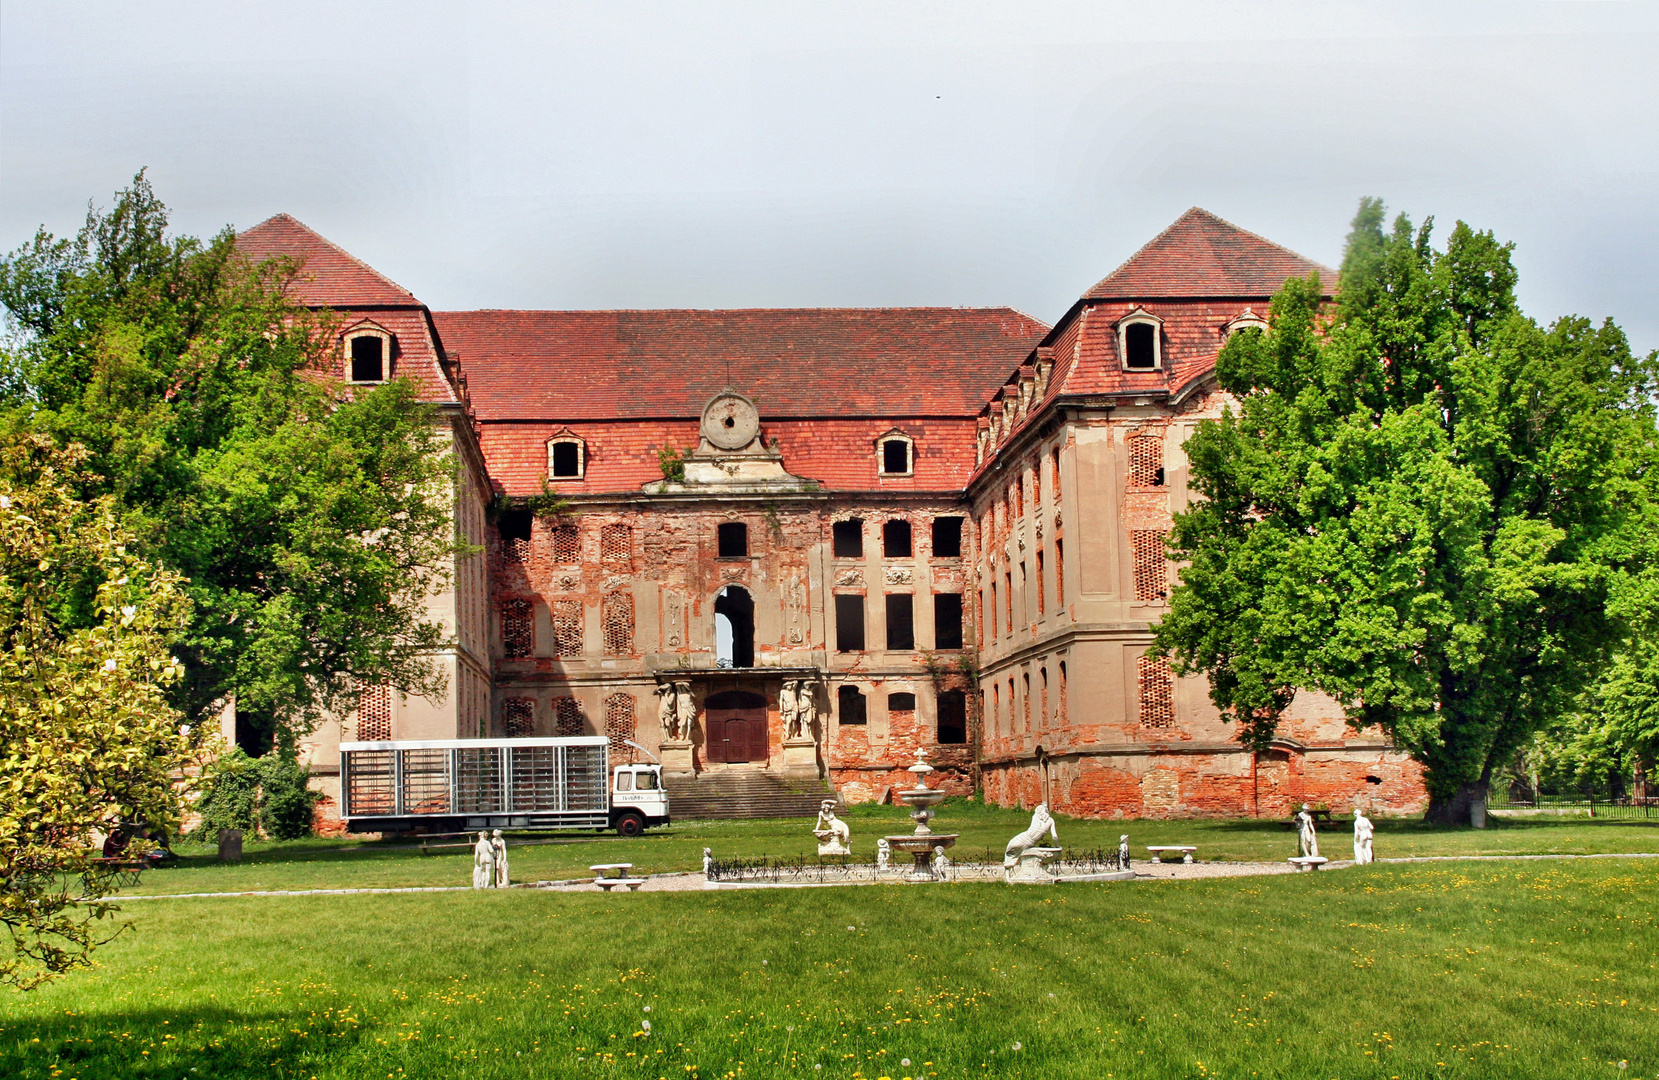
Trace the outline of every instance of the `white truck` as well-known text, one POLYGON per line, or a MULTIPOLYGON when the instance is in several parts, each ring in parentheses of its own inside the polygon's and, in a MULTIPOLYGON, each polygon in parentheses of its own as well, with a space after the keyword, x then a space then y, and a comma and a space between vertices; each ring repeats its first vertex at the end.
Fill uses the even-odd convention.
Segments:
POLYGON ((352 832, 467 832, 489 829, 536 830, 614 828, 620 836, 639 836, 646 827, 669 824, 669 804, 658 763, 608 763, 608 739, 597 736, 576 737, 348 742, 340 744, 341 816, 352 832))

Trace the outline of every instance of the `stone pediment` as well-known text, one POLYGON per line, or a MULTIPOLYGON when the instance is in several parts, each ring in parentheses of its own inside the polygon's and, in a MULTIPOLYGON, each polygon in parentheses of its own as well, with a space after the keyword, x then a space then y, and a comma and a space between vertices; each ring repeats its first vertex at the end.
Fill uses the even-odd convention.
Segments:
POLYGON ((738 494, 812 490, 818 487, 816 482, 792 475, 784 467, 781 452, 764 442, 758 410, 750 398, 730 388, 713 396, 703 409, 698 448, 683 459, 684 479, 664 480, 643 485, 646 491, 657 494, 696 493, 738 494))

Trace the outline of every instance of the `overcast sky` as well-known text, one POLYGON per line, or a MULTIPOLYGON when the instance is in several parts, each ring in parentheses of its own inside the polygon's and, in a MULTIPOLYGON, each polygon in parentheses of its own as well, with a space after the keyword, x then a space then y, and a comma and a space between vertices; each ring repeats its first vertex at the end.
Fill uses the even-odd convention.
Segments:
POLYGON ((1523 303, 1543 320, 1568 312, 1618 319, 1642 350, 1659 346, 1659 6, 1648 4, 1051 4, 413 3, 6 3, 0 9, 0 248, 17 247, 41 224, 65 233, 144 165, 180 229, 202 234, 288 211, 439 308, 1012 305, 1047 321, 1192 204, 1332 264, 1359 196, 1373 193, 1416 218, 1433 213, 1443 235, 1457 218, 1516 242, 1523 303))

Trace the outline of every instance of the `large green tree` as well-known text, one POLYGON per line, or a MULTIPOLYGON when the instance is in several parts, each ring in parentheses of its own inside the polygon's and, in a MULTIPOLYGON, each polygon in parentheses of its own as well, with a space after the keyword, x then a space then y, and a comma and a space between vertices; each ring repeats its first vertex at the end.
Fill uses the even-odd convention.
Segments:
POLYGON ((1511 248, 1459 222, 1441 252, 1402 215, 1385 231, 1381 201, 1365 200, 1349 235, 1336 302, 1327 305, 1319 280, 1290 280, 1272 302, 1269 330, 1235 334, 1218 357, 1217 378, 1239 402, 1221 420, 1201 424, 1186 445, 1197 500, 1175 519, 1171 555, 1187 564, 1153 646, 1185 670, 1209 675, 1213 701, 1240 726, 1241 742, 1264 748, 1296 689, 1324 691, 1341 703, 1354 727, 1377 725, 1425 766, 1432 821, 1466 822, 1494 772, 1531 734, 1565 714, 1630 633, 1629 612, 1610 602, 1646 558, 1647 478, 1654 464, 1653 358, 1636 359, 1616 326, 1569 317, 1541 327, 1517 308, 1511 248))
POLYGON ((454 463, 441 430, 407 379, 366 390, 338 380, 334 318, 296 307, 285 296, 296 267, 281 259, 254 265, 238 254, 229 229, 209 241, 168 235, 166 211, 141 173, 107 211, 92 208, 73 239, 40 234, 0 262, 0 300, 10 317, 11 336, 0 358, 0 404, 9 428, 38 432, 90 452, 82 497, 107 497, 143 552, 185 576, 194 612, 176 647, 186 673, 174 692, 179 706, 198 720, 233 694, 239 715, 282 737, 304 730, 325 710, 351 706, 359 685, 384 682, 424 695, 441 692, 445 683, 428 656, 447 636, 424 602, 446 579, 459 545, 448 513, 454 463))

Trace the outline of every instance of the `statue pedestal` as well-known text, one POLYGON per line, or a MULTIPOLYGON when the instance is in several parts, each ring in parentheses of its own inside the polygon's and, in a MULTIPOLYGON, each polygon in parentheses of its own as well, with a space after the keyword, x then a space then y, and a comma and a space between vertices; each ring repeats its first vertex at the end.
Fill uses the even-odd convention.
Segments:
POLYGON ((1059 855, 1062 849, 1054 847, 1031 847, 1017 854, 1018 861, 1016 865, 1005 869, 1005 881, 1012 884, 1053 884, 1057 878, 1047 870, 1045 864, 1059 855))
POLYGON ((692 775, 694 771, 691 742, 684 740, 665 740, 660 743, 659 752, 665 775, 692 775))
POLYGON ((786 738, 783 743, 783 758, 784 774, 792 778, 815 779, 820 775, 817 758, 817 748, 816 741, 808 736, 800 738, 786 738))

